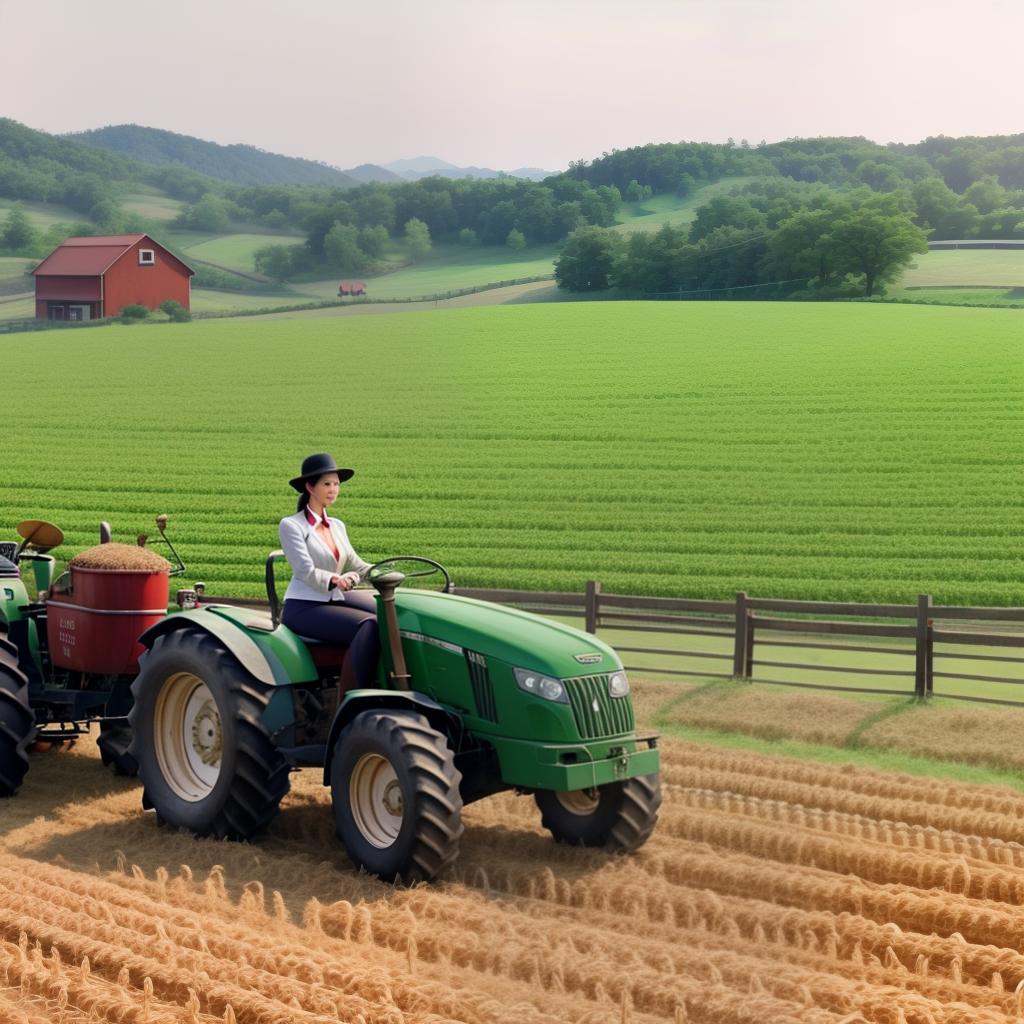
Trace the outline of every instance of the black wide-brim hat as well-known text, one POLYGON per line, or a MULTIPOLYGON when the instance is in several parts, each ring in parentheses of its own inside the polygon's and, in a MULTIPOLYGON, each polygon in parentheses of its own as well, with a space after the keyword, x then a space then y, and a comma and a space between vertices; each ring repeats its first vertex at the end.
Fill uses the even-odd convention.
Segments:
POLYGON ((338 467, 332 455, 328 453, 318 453, 309 456, 302 461, 300 475, 290 480, 290 486, 301 493, 304 489, 305 482, 311 480, 328 473, 338 473, 340 483, 349 480, 354 474, 354 469, 338 467))

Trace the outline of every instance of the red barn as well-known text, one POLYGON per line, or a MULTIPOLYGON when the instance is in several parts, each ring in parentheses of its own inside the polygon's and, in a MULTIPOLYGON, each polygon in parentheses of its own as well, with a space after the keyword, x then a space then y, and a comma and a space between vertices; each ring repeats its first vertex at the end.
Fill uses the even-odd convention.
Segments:
POLYGON ((85 320, 116 316, 126 304, 141 304, 154 311, 163 300, 174 299, 186 309, 190 309, 190 279, 195 272, 146 234, 68 238, 35 268, 36 288, 36 319, 85 320))
POLYGON ((361 281, 344 280, 339 283, 338 293, 339 297, 350 295, 355 296, 362 295, 366 295, 366 283, 361 281))

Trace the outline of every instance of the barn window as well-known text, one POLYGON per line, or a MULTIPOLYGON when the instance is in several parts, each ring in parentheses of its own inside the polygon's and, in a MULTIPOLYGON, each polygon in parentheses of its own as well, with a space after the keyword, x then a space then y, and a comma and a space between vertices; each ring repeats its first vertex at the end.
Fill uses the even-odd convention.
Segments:
POLYGON ((139 249, 139 265, 155 265, 155 251, 151 249, 139 249))

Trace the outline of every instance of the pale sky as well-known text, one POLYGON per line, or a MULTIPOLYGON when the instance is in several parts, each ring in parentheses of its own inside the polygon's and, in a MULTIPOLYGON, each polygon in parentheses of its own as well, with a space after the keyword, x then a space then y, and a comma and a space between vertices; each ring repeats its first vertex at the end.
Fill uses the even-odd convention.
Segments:
POLYGON ((563 169, 568 161, 655 141, 777 140, 796 136, 861 135, 877 141, 917 141, 931 135, 1004 134, 1024 131, 1024 2, 1020 0, 627 0, 295 0, 291 3, 256 0, 0 0, 0 114, 52 133, 132 122, 226 143, 241 143, 345 167, 429 154, 463 165, 563 169))

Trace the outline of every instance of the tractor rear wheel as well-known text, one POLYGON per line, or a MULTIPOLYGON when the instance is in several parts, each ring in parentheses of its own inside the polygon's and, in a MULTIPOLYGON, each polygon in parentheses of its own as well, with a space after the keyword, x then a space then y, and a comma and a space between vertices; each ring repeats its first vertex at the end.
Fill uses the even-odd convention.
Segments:
POLYGON ((138 764, 135 758, 129 751, 132 735, 131 729, 126 718, 105 720, 100 723, 100 731, 97 742, 103 765, 113 768, 116 774, 131 777, 138 775, 138 764))
POLYGON ((606 784, 590 790, 564 791, 541 790, 535 793, 535 800, 541 811, 542 823, 559 843, 601 848, 614 853, 630 853, 641 847, 653 831, 661 802, 660 775, 654 774, 606 784))
POLYGON ((445 736, 433 728, 423 715, 409 711, 363 711, 342 731, 333 756, 330 775, 333 807, 337 832, 354 864, 388 881, 430 880, 442 872, 457 856, 463 828, 461 821, 460 773, 455 767, 453 754, 445 736))
POLYGON ((261 717, 273 688, 255 679, 216 638, 200 630, 184 628, 156 638, 132 687, 134 702, 129 717, 132 738, 128 754, 136 760, 144 789, 143 805, 155 810, 160 822, 192 831, 195 835, 240 840, 249 839, 267 826, 289 788, 289 767, 271 739, 261 717))
POLYGON ((29 766, 27 750, 34 738, 36 730, 34 716, 28 702, 28 680, 18 665, 17 652, 13 645, 4 638, 0 638, 0 798, 14 795, 20 787, 29 766))

